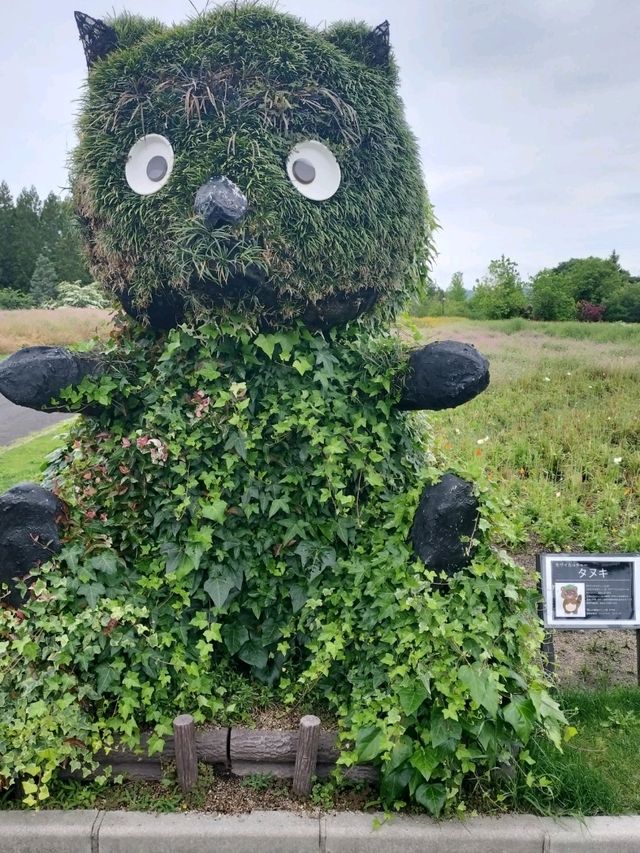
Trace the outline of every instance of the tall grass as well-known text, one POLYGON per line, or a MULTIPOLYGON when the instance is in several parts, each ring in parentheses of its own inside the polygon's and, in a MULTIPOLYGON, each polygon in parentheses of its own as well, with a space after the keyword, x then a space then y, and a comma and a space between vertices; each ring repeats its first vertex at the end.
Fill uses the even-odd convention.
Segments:
MULTIPOLYGON (((460 408, 433 414, 438 454, 445 459, 493 481, 510 507, 513 545, 533 540, 549 549, 637 551, 640 547, 640 421, 637 404, 640 381, 640 347, 633 342, 602 343, 561 339, 542 345, 538 336, 525 331, 515 335, 499 331, 498 323, 461 324, 456 319, 449 328, 438 326, 438 336, 468 339, 490 355, 492 384, 484 394, 460 408)), ((425 337, 434 337, 430 328, 425 337)))
POLYGON ((7 354, 26 346, 43 345, 71 345, 86 341, 95 336, 107 336, 111 323, 111 313, 105 310, 92 308, 75 308, 65 307, 53 309, 0 310, 0 353, 7 354))

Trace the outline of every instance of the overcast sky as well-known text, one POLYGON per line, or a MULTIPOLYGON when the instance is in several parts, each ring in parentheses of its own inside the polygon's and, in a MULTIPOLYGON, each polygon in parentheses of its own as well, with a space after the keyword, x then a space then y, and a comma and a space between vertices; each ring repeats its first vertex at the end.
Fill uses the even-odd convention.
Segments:
MULTIPOLYGON (((491 259, 504 253, 516 261, 525 276, 570 257, 608 255, 615 247, 625 268, 640 274, 639 214, 640 210, 640 2, 634 0, 325 0, 282 0, 279 7, 317 25, 347 18, 364 19, 373 26, 388 17, 409 121, 419 139, 425 175, 441 228, 437 235, 438 257, 435 270, 438 282, 446 287, 454 270, 462 270, 469 289, 491 259)), ((25 185, 34 184, 42 196, 66 187, 66 157, 74 144, 73 122, 77 99, 86 69, 72 14, 81 0, 22 0, 10 5, 4 0, 0 18, 0 173, 15 194, 25 185)), ((183 20, 194 12, 188 0, 86 0, 81 10, 97 17, 115 8, 158 17, 166 22, 183 20)), ((200 9, 206 0, 193 0, 200 9)))

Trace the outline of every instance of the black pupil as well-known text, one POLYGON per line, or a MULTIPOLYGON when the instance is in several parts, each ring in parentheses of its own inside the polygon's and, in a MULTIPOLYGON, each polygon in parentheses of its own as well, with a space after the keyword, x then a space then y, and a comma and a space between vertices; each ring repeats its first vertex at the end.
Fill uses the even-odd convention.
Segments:
POLYGON ((302 159, 298 159, 293 162, 292 168, 292 172, 295 178, 302 184, 310 184, 316 178, 316 171, 313 165, 308 160, 302 159))
POLYGON ((168 166, 166 159, 160 155, 156 155, 149 160, 146 170, 147 176, 151 181, 156 182, 160 181, 167 174, 168 166))

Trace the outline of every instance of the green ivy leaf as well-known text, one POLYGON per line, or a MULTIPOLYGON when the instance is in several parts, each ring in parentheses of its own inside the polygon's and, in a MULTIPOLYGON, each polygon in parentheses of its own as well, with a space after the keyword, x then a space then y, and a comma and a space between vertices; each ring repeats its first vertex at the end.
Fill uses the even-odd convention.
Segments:
POLYGON ((429 781, 433 772, 441 763, 434 749, 430 747, 422 747, 415 750, 410 760, 410 764, 420 772, 425 781, 429 781))
POLYGON ((308 597, 305 589, 298 585, 292 585, 289 591, 292 604, 293 612, 296 613, 300 611, 306 602, 308 597))
POLYGON ((377 727, 371 726, 359 730, 356 739, 356 750, 360 761, 368 762, 378 757, 385 747, 385 738, 383 733, 377 727))
POLYGON ((476 663, 472 666, 464 665, 458 669, 458 676, 463 685, 468 689, 473 701, 487 710, 491 716, 495 717, 497 715, 500 698, 500 694, 496 686, 489 678, 489 672, 485 669, 481 669, 476 663))
POLYGON ((110 576, 115 575, 118 569, 118 560, 116 554, 112 551, 104 551, 99 554, 91 558, 89 562, 94 571, 103 573, 110 576))
POLYGON ((120 679, 118 674, 112 666, 108 664, 101 664, 96 669, 97 680, 96 683, 96 691, 101 695, 102 695, 113 686, 119 683, 120 679))
POLYGON ((89 584, 81 584, 78 588, 78 593, 84 597, 91 608, 95 608, 99 599, 105 592, 105 588, 101 582, 94 582, 89 584))
POLYGON ((241 660, 250 665, 260 669, 265 667, 268 661, 268 654, 266 650, 257 639, 251 639, 242 646, 238 652, 238 656, 241 660))
POLYGON ((407 684, 400 687, 397 692, 401 707, 405 714, 410 715, 414 714, 427 698, 430 694, 424 684, 421 680, 413 679, 407 684))
POLYGON ((221 499, 215 499, 201 505, 201 513, 204 518, 215 521, 221 524, 225 522, 225 512, 228 505, 227 502, 221 499))
POLYGON ((211 598, 217 607, 223 607, 227 600, 231 591, 236 585, 236 579, 237 575, 236 570, 228 567, 218 567, 216 573, 208 578, 203 587, 205 591, 211 598))
POLYGON ((446 802, 446 789, 444 784, 421 784, 416 790, 414 795, 416 800, 427 809, 429 813, 435 817, 439 816, 446 802))
POLYGON ((226 647, 231 655, 236 654, 243 645, 248 642, 249 638, 248 630, 243 626, 236 622, 232 622, 221 629, 221 635, 226 647))
POLYGON ((306 358, 302 357, 294 360, 291 366, 301 375, 303 375, 314 367, 306 358))
POLYGON ((390 771, 396 769, 405 763, 410 758, 413 753, 415 746, 413 739, 410 737, 404 734, 393 747, 388 767, 390 771))
POLYGON ((535 710, 532 702, 524 696, 515 696, 511 702, 504 708, 503 713, 504 718, 513 728, 516 732, 519 738, 524 742, 528 740, 535 726, 535 710))
POLYGON ((263 351, 271 360, 272 358, 276 343, 276 335, 269 335, 259 334, 254 341, 255 345, 263 351))
POLYGON ((445 718, 439 712, 435 711, 432 715, 430 735, 432 746, 435 748, 442 746, 451 751, 455 750, 457 743, 461 739, 462 728, 459 722, 445 718))

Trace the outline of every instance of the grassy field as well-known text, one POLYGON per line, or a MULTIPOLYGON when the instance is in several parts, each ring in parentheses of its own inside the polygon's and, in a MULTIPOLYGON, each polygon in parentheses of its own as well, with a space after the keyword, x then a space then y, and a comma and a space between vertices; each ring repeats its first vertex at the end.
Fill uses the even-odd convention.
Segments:
POLYGON ((110 327, 110 311, 91 308, 66 308, 0 311, 0 354, 9 354, 22 347, 38 345, 72 345, 84 342, 95 336, 106 336, 110 327))
POLYGON ((444 458, 478 471, 497 484, 499 491, 512 504, 513 537, 507 544, 514 548, 532 541, 549 550, 567 549, 636 551, 640 549, 640 422, 637 404, 640 381, 640 327, 613 324, 535 323, 529 321, 475 322, 466 320, 422 318, 414 321, 422 341, 451 338, 471 342, 491 360, 491 385, 487 391, 463 407, 432 414, 437 448, 444 458))

